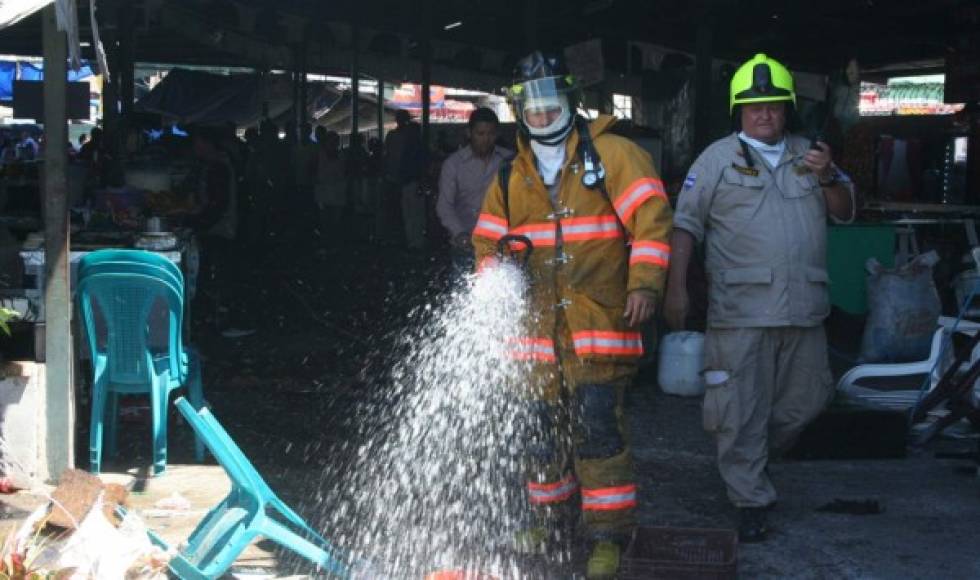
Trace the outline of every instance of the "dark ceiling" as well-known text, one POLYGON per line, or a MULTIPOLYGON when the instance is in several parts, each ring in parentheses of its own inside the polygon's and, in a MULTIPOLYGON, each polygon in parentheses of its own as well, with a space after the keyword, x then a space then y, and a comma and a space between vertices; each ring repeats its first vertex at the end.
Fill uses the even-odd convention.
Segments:
MULTIPOLYGON (((895 63, 942 59, 947 50, 970 45, 974 51, 980 43, 980 2, 973 0, 823 0, 816 2, 773 0, 431 0, 427 9, 425 0, 347 0, 339 2, 304 0, 142 0, 128 4, 139 8, 138 22, 154 23, 154 11, 167 4, 189 8, 216 28, 241 26, 244 12, 251 12, 252 33, 276 43, 282 21, 298 16, 308 20, 309 39, 333 46, 323 22, 359 22, 364 30, 388 32, 406 39, 410 49, 428 24, 434 39, 500 51, 512 57, 525 51, 530 43, 545 47, 560 47, 595 38, 601 39, 608 68, 625 70, 629 41, 641 41, 695 53, 697 33, 710 31, 713 56, 738 61, 764 50, 798 69, 826 72, 839 68, 849 57, 856 56, 866 68, 895 63), (445 31, 445 26, 459 20, 463 25, 445 31)), ((138 60, 177 63, 256 66, 246 58, 190 42, 183 35, 151 26, 140 26, 136 43, 138 60)), ((36 16, 0 32, 0 53, 37 54, 40 50, 39 20, 36 16)), ((100 0, 100 13, 110 15, 126 0, 100 0)), ((83 38, 87 38, 87 2, 80 2, 83 38)))

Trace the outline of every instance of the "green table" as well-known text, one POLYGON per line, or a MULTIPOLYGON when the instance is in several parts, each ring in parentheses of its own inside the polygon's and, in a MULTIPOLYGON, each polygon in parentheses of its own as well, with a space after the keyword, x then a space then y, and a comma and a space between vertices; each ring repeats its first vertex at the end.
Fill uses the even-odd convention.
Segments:
POLYGON ((894 225, 853 224, 851 225, 833 225, 828 228, 827 249, 827 260, 830 283, 829 289, 831 304, 851 314, 864 314, 867 310, 866 281, 867 274, 865 264, 868 258, 874 257, 886 268, 894 267, 895 229, 894 225))

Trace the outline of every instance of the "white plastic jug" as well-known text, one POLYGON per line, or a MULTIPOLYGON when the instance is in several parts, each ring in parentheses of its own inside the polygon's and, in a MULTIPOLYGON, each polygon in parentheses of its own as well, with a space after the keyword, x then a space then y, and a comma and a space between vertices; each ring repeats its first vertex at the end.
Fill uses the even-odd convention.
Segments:
POLYGON ((700 396, 705 392, 705 385, 701 374, 704 364, 704 334, 696 332, 678 332, 665 335, 662 339, 659 350, 658 382, 662 390, 668 394, 684 396, 700 396))

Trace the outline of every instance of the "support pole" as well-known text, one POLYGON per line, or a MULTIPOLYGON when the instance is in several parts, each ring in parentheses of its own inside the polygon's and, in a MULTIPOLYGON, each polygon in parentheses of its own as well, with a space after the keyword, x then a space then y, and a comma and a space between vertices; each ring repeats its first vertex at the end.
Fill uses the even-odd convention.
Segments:
POLYGON ((711 97, 712 56, 713 34, 713 19, 710 13, 699 22, 696 33, 695 93, 694 126, 694 141, 695 151, 701 151, 709 144, 711 111, 712 102, 711 97))
MULTIPOLYGON (((308 91, 308 59, 309 47, 308 40, 304 33, 304 39, 301 45, 300 64, 300 96, 299 125, 298 130, 303 132, 303 125, 309 122, 309 117, 308 104, 309 100, 308 91)), ((300 132, 299 136, 300 142, 303 143, 310 138, 309 134, 304 135, 300 132)))
POLYGON ((360 38, 360 24, 358 18, 352 24, 352 49, 351 72, 351 128, 350 149, 355 155, 359 153, 359 149, 353 147, 356 143, 356 139, 360 129, 359 124, 359 102, 360 68, 359 56, 360 50, 359 44, 360 38))
POLYGON ((538 42, 537 27, 538 13, 538 0, 523 0, 524 20, 524 37, 525 47, 524 54, 530 53, 531 51, 539 49, 538 42))
MULTIPOLYGON (((291 122, 293 129, 292 133, 294 141, 288 145, 296 145, 296 141, 299 131, 298 125, 300 117, 300 67, 299 46, 293 47, 293 64, 291 73, 292 87, 292 93, 293 115, 291 122)), ((287 135, 291 132, 287 131, 287 135)))
POLYGON ((100 181, 99 185, 108 185, 119 186, 123 185, 123 170, 120 152, 122 139, 123 125, 120 113, 120 95, 123 82, 122 77, 119 41, 119 10, 105 12, 110 19, 106 24, 103 37, 109 69, 111 76, 103 85, 102 95, 103 135, 100 154, 104 159, 103 173, 99 177, 100 181))
POLYGON ((382 78, 377 78, 377 113, 378 135, 379 140, 384 141, 384 97, 385 83, 382 78))
POLYGON ((45 339, 46 369, 44 455, 46 461, 44 479, 55 481, 65 469, 74 466, 74 405, 72 372, 71 311, 69 232, 67 170, 66 68, 67 50, 65 33, 57 30, 55 6, 51 5, 43 10, 44 98, 44 123, 46 140, 43 183, 45 238, 45 280, 44 291, 46 328, 45 339))
POLYGON ((119 33, 120 86, 119 90, 120 106, 124 124, 129 126, 131 122, 131 115, 134 107, 135 95, 135 12, 132 2, 124 2, 120 7, 119 20, 120 24, 119 33))
POLYGON ((422 121, 421 127, 422 135, 422 144, 425 151, 429 151, 430 135, 431 73, 432 58, 431 41, 432 0, 423 0, 421 29, 422 79, 421 95, 422 121))

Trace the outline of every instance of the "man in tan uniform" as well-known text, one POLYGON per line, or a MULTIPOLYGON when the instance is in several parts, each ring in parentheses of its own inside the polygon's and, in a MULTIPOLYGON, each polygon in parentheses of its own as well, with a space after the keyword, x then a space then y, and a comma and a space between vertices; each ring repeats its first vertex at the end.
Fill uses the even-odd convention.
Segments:
POLYGON ((792 76, 780 63, 761 54, 742 65, 731 80, 730 110, 740 131, 714 142, 697 159, 687 175, 676 210, 665 312, 670 327, 682 329, 688 306, 686 272, 694 242, 704 242, 709 283, 708 329, 706 338, 704 428, 716 436, 719 469, 732 502, 739 510, 740 541, 762 541, 767 533, 766 510, 778 497, 767 472, 768 459, 788 450, 807 423, 819 414, 834 393, 823 323, 829 311, 825 257, 827 220, 852 221, 854 212, 853 186, 832 162, 830 147, 786 132, 786 118, 796 100, 792 76))

